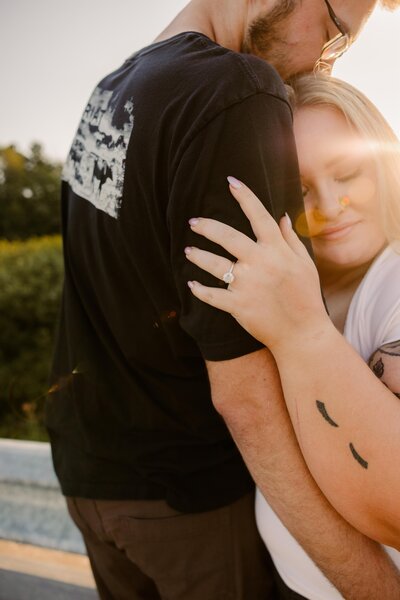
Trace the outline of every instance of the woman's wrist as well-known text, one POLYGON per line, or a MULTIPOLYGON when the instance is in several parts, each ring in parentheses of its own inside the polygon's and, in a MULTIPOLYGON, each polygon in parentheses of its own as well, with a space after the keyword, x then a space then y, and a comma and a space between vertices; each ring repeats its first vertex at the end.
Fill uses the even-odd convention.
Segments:
POLYGON ((333 324, 327 313, 319 315, 316 315, 282 332, 282 336, 278 339, 267 345, 278 364, 284 360, 289 360, 298 362, 301 356, 307 354, 307 348, 314 354, 318 348, 322 349, 339 337, 338 336, 342 337, 333 324))

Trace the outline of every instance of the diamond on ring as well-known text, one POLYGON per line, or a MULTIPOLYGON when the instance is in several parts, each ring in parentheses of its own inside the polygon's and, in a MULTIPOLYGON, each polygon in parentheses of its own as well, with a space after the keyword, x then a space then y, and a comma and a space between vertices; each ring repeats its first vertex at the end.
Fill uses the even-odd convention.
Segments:
POLYGON ((222 277, 222 279, 226 284, 230 284, 234 281, 235 277, 233 273, 233 271, 235 264, 233 261, 232 264, 228 272, 226 272, 222 277))

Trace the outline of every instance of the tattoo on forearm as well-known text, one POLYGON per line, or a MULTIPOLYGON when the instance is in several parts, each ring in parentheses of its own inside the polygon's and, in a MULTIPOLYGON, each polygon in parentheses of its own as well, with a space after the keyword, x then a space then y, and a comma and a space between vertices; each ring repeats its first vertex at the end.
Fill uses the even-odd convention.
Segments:
POLYGON ((339 427, 337 423, 330 417, 327 411, 324 403, 318 400, 316 402, 317 407, 319 411, 323 417, 331 426, 335 427, 339 427))
POLYGON ((352 454, 355 459, 363 468, 368 469, 368 462, 360 456, 356 450, 355 449, 353 444, 351 443, 350 442, 349 446, 352 454))
MULTIPOLYGON (((380 379, 384 376, 385 370, 385 366, 382 355, 384 355, 400 357, 400 340, 384 345, 372 355, 368 362, 375 375, 380 379)), ((339 426, 330 416, 328 413, 324 402, 316 399, 316 405, 318 410, 324 419, 333 427, 339 428, 339 426)), ((352 442, 349 447, 353 457, 364 469, 368 469, 368 463, 356 450, 352 442)), ((400 399, 400 392, 391 392, 397 397, 400 399)), ((387 385, 383 380, 384 385, 387 385)))
MULTIPOLYGON (((316 403, 318 410, 325 420, 333 427, 339 428, 339 426, 329 415, 326 408, 325 403, 319 400, 316 400, 316 403)), ((354 445, 350 442, 349 447, 354 458, 363 468, 368 469, 368 462, 360 456, 356 450, 355 451, 354 445)))

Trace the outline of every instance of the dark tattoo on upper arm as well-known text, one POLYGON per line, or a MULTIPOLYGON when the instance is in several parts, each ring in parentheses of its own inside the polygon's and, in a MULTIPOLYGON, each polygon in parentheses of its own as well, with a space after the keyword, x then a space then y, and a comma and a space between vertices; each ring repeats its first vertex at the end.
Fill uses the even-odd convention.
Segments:
MULTIPOLYGON (((385 374, 385 355, 387 356, 396 357, 400 359, 400 339, 391 343, 385 344, 376 350, 371 356, 368 362, 369 366, 377 377, 382 380, 385 374)), ((395 392, 391 390, 396 397, 400 398, 400 392, 395 392)), ((388 385, 385 381, 382 381, 383 384, 390 389, 388 385)), ((389 361, 392 359, 388 359, 389 361)))
POLYGON ((400 356, 400 340, 386 344, 379 349, 379 350, 382 354, 386 354, 392 356, 400 356))
POLYGON ((368 462, 361 457, 355 449, 353 444, 351 443, 350 442, 349 446, 352 454, 355 459, 363 468, 368 469, 368 462))
POLYGON ((382 377, 384 373, 384 364, 382 358, 378 358, 380 359, 373 364, 372 365, 372 369, 374 373, 378 378, 382 378, 382 377))
POLYGON ((324 403, 318 400, 316 402, 319 411, 323 417, 331 426, 335 427, 339 427, 337 423, 330 417, 327 411, 324 403))

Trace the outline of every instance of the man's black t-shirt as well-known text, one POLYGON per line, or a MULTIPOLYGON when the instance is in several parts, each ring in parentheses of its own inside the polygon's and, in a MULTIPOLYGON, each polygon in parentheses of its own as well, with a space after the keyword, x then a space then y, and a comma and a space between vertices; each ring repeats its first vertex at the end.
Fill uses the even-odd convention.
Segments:
POLYGON ((84 112, 63 173, 62 206, 65 267, 65 282, 47 414, 55 467, 65 495, 102 499, 166 499, 171 506, 182 511, 208 510, 232 502, 252 488, 252 481, 223 421, 213 408, 204 359, 215 361, 232 359, 261 348, 230 316, 198 301, 189 292, 186 281, 196 279, 216 286, 217 280, 201 271, 184 258, 184 247, 192 244, 224 252, 189 230, 189 217, 206 216, 222 220, 250 234, 249 224, 229 192, 226 177, 232 174, 250 186, 277 220, 287 211, 293 218, 302 206, 290 111, 282 82, 272 67, 255 57, 231 52, 199 33, 184 33, 139 51, 97 85, 84 112))

